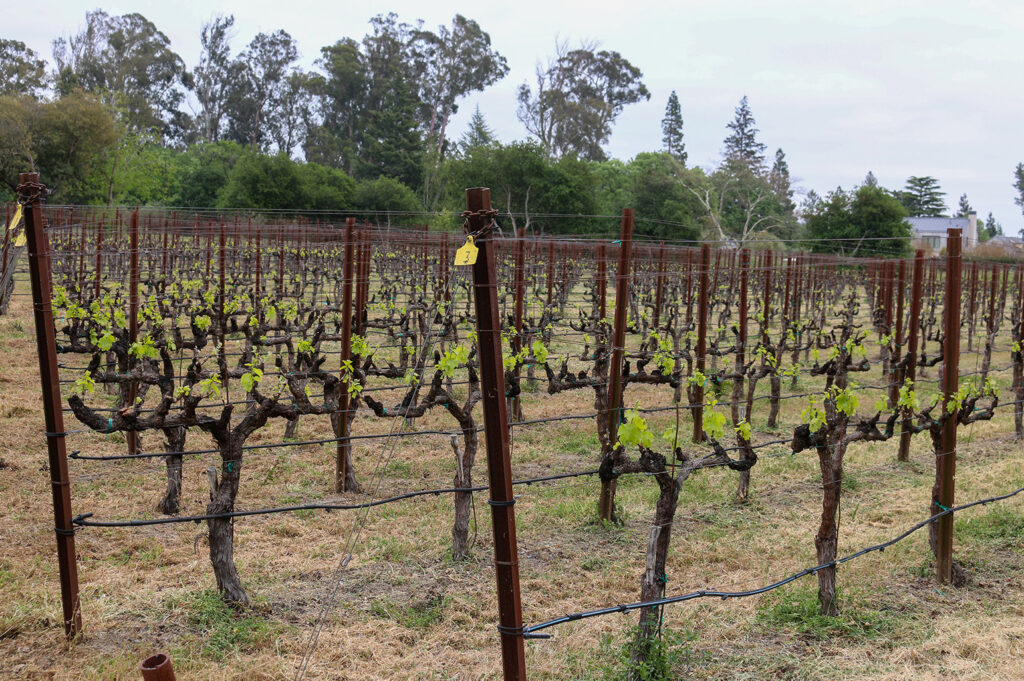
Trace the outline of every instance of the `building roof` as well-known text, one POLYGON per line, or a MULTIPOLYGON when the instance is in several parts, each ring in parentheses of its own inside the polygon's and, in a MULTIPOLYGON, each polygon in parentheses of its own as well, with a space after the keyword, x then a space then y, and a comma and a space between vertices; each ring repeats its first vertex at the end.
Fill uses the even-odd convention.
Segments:
POLYGON ((945 236, 948 228, 957 228, 966 232, 969 227, 969 218, 965 217, 960 218, 952 217, 911 217, 906 219, 910 224, 914 233, 921 235, 925 234, 945 236))

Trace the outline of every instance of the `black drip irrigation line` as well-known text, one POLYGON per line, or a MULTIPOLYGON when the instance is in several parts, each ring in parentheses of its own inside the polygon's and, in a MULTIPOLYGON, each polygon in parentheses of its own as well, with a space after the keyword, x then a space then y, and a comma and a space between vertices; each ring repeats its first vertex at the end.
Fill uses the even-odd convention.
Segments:
POLYGON ((732 598, 742 598, 759 595, 782 587, 803 577, 815 574, 824 569, 833 568, 872 552, 881 552, 944 516, 976 506, 983 505, 1011 498, 1024 492, 1024 486, 1008 493, 948 508, 914 525, 904 532, 888 541, 870 546, 831 562, 817 565, 792 574, 783 579, 754 589, 741 591, 701 590, 666 598, 649 601, 625 604, 570 614, 523 628, 517 632, 525 638, 551 638, 550 634, 537 634, 536 632, 564 623, 610 614, 621 613, 644 608, 655 607, 703 598, 716 597, 725 600, 732 598))
MULTIPOLYGON (((134 527, 191 522, 199 523, 205 520, 230 518, 310 510, 358 510, 392 503, 416 497, 456 493, 470 493, 486 491, 489 486, 483 485, 466 488, 445 488, 415 491, 391 497, 358 504, 307 504, 214 514, 169 517, 144 520, 106 521, 93 521, 87 520, 94 514, 86 513, 75 516, 72 520, 73 524, 83 527, 134 527)), ((571 478, 598 475, 599 469, 578 472, 566 473, 514 481, 512 485, 527 485, 571 478)))

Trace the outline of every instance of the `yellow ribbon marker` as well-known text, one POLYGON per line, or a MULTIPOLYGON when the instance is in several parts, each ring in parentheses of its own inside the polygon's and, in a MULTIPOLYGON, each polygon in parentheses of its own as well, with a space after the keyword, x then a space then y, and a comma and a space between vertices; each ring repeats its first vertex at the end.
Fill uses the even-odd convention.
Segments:
POLYGON ((474 236, 467 236, 466 243, 457 250, 454 263, 456 266, 467 265, 472 265, 476 262, 479 249, 474 243, 474 236))
MULTIPOLYGON (((11 221, 7 226, 6 233, 8 233, 15 229, 16 229, 22 218, 22 206, 19 204, 11 221)), ((16 247, 23 247, 27 241, 24 229, 14 240, 13 245, 16 247)))
POLYGON ((5 233, 10 231, 16 227, 19 223, 21 219, 22 215, 22 206, 19 204, 10 223, 6 227, 5 233))

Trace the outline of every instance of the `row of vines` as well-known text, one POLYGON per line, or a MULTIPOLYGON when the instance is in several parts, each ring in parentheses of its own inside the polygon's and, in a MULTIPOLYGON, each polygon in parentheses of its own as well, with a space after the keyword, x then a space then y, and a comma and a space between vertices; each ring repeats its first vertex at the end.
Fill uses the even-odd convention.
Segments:
MULTIPOLYGON (((63 410, 78 427, 66 429, 73 465, 96 476, 162 475, 163 491, 132 517, 99 517, 76 507, 76 527, 137 527, 178 522, 205 522, 213 576, 224 600, 244 606, 251 594, 235 563, 234 524, 253 514, 343 510, 365 515, 371 505, 433 493, 452 494, 451 557, 459 561, 471 552, 477 455, 482 446, 481 381, 469 268, 452 265, 464 237, 419 226, 395 227, 325 219, 48 206, 45 212, 63 410), (245 468, 252 457, 312 443, 331 448, 335 476, 321 480, 323 498, 267 506, 245 468), (438 489, 381 489, 381 469, 409 438, 427 438, 452 451, 456 474, 438 489), (186 470, 206 470, 209 498, 200 508, 188 494, 186 470), (95 445, 123 433, 123 451, 112 455, 95 445), (319 436, 296 438, 301 422, 319 436), (374 465, 357 466, 356 448, 374 465)), ((926 518, 953 507, 950 467, 954 464, 956 427, 993 418, 999 408, 1013 408, 1017 437, 1024 436, 1021 405, 1024 401, 1024 269, 1017 265, 959 260, 959 256, 865 259, 632 240, 630 216, 619 235, 606 239, 551 238, 508 228, 499 216, 494 233, 507 408, 514 433, 570 421, 596 432, 599 449, 548 478, 595 476, 594 509, 604 523, 617 523, 616 480, 643 475, 658 488, 640 591, 638 642, 655 637, 676 508, 688 478, 710 468, 734 473, 736 502, 747 500, 759 457, 811 453, 818 459, 822 513, 814 540, 821 613, 838 613, 836 568, 844 461, 860 443, 892 440, 893 459, 907 459, 911 438, 926 437, 934 455, 935 484, 926 518), (582 414, 558 411, 559 398, 574 391, 593 399, 593 409, 582 414), (781 423, 781 405, 790 399, 801 403, 800 423, 781 423)), ((929 524, 932 551, 941 555, 945 517, 929 524)), ((962 567, 952 562, 947 579, 962 580, 962 567)))

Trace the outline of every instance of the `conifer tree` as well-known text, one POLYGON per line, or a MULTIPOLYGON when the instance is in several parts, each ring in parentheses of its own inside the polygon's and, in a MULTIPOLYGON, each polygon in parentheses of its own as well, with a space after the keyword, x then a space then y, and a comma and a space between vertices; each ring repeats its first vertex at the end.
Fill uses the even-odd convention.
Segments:
POLYGON ((664 117, 661 122, 664 151, 668 153, 685 166, 687 156, 683 139, 683 122, 679 100, 676 92, 672 91, 667 103, 664 117))
POLYGON ((765 155, 766 145, 757 140, 758 130, 748 103, 748 97, 744 95, 735 110, 735 117, 727 126, 732 132, 724 140, 724 154, 727 161, 744 165, 757 174, 763 173, 765 168, 765 155))
POLYGON ((902 203, 911 217, 938 217, 942 216, 945 206, 943 198, 946 193, 941 191, 938 180, 930 176, 911 176, 907 181, 906 186, 896 194, 896 198, 902 203))
POLYGON ((1014 171, 1014 176, 1015 180, 1013 186, 1017 190, 1018 196, 1014 198, 1014 202, 1022 209, 1022 213, 1024 213, 1024 163, 1018 163, 1014 171))
POLYGON ((783 150, 780 148, 776 150, 774 162, 769 177, 769 182, 778 199, 781 206, 787 214, 792 214, 796 205, 792 202, 793 192, 791 185, 788 163, 783 150))
POLYGON ((459 146, 463 153, 472 148, 489 146, 495 144, 497 140, 493 131, 487 123, 478 105, 477 105, 466 130, 463 134, 459 142, 459 146))
POLYGON ((958 209, 955 217, 961 218, 968 217, 968 215, 973 209, 968 200, 966 193, 965 193, 960 196, 958 204, 958 209))

